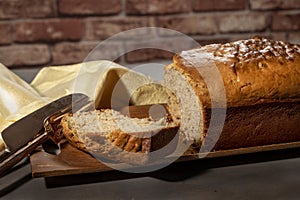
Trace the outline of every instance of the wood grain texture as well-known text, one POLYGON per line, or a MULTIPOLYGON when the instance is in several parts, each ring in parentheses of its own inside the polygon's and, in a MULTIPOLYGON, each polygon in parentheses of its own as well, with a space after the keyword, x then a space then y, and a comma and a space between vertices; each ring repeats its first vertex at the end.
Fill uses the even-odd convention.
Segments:
MULTIPOLYGON (((75 175, 100 173, 101 174, 115 174, 115 177, 101 177, 107 179, 122 179, 124 173, 116 173, 117 170, 110 168, 90 155, 79 150, 73 147, 68 143, 64 143, 61 148, 61 153, 58 155, 52 155, 43 151, 37 152, 30 157, 31 168, 32 170, 32 175, 34 178, 43 177, 61 177, 75 175)), ((204 163, 211 163, 213 159, 217 162, 208 167, 220 166, 227 166, 246 163, 262 162, 264 161, 289 158, 296 157, 300 155, 298 152, 300 148, 300 142, 290 142, 292 143, 287 143, 244 148, 220 151, 211 152, 205 155, 203 154, 191 154, 180 157, 175 163, 186 163, 187 167, 193 161, 201 160, 202 166, 207 165, 204 163), (241 162, 243 157, 247 160, 250 155, 251 160, 241 162), (231 159, 237 156, 240 158, 237 160, 231 159), (218 163, 219 158, 223 160, 221 163, 218 163), (275 152, 280 152, 284 152, 280 154, 275 152), (287 151, 291 153, 283 153, 287 151)), ((127 176, 127 178, 136 176, 127 176)), ((166 158, 165 162, 167 162, 166 158)))
POLYGON ((37 152, 30 157, 32 172, 33 177, 56 176, 71 174, 77 174, 89 172, 94 172, 107 171, 112 170, 94 158, 90 155, 79 150, 73 147, 69 143, 64 143, 61 147, 61 152, 59 155, 55 155, 49 154, 43 151, 37 152))

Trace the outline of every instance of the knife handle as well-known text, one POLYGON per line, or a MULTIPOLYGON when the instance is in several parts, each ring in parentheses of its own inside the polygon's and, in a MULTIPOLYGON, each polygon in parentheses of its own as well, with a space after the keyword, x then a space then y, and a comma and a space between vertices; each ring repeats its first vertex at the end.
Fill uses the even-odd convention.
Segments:
POLYGON ((0 177, 8 170, 20 161, 27 156, 32 152, 39 146, 48 139, 48 134, 45 132, 36 137, 36 138, 20 149, 13 153, 10 153, 6 151, 0 156, 5 159, 0 163, 0 177))
POLYGON ((8 156, 9 158, 10 153, 6 148, 4 150, 0 152, 0 163, 2 163, 8 156))

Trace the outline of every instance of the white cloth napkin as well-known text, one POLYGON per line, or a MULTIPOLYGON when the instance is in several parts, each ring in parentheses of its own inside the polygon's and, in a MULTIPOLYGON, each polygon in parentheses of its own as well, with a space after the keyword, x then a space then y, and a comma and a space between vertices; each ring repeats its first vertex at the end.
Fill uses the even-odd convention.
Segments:
MULTIPOLYGON (((136 105, 160 103, 166 103, 167 97, 163 86, 159 83, 154 82, 152 79, 140 73, 128 69, 113 62, 102 60, 100 61, 94 61, 72 65, 62 66, 45 67, 39 72, 31 83, 27 83, 18 76, 1 64, 0 65, 0 132, 15 121, 39 108, 53 100, 57 99, 65 95, 72 93, 83 93, 87 95, 95 101, 96 108, 117 107, 130 104, 136 105)), ((0 138, 0 151, 4 149, 2 138, 0 138)))

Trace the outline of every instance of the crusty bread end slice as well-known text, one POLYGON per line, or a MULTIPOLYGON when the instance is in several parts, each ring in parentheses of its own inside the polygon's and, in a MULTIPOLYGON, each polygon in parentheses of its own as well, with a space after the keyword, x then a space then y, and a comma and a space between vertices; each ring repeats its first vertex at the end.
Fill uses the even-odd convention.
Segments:
POLYGON ((176 124, 169 121, 167 116, 164 117, 158 120, 154 120, 150 118, 131 118, 123 115, 119 112, 109 109, 105 109, 101 110, 98 110, 65 115, 60 122, 63 129, 63 133, 71 145, 79 149, 89 153, 117 161, 123 161, 134 164, 143 163, 148 160, 147 155, 150 151, 154 151, 163 147, 165 143, 173 139, 176 134, 178 128, 176 124), (160 140, 161 136, 164 140, 160 140), (157 141, 163 141, 159 143, 159 145, 157 141))

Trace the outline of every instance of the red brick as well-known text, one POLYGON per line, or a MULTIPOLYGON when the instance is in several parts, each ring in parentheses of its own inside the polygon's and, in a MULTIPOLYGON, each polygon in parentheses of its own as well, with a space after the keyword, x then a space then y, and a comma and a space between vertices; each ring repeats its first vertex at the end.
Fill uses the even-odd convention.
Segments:
POLYGON ((147 48, 149 49, 144 49, 136 50, 126 53, 125 56, 126 62, 131 63, 147 61, 153 60, 157 58, 157 50, 155 49, 147 48))
POLYGON ((15 41, 20 42, 48 41, 72 40, 79 40, 82 38, 83 30, 83 22, 79 19, 50 19, 48 20, 43 20, 21 21, 17 21, 14 25, 15 37, 15 41))
POLYGON ((37 65, 41 65, 49 63, 50 59, 50 54, 49 49, 47 45, 14 45, 12 46, 1 46, 0 49, 0 62, 7 66, 24 66, 37 65))
POLYGON ((0 19, 5 19, 22 18, 31 17, 29 18, 51 17, 55 16, 57 8, 56 7, 56 1, 52 0, 0 0, 0 19))
POLYGON ((172 60, 172 57, 175 55, 171 52, 165 51, 164 50, 152 49, 144 49, 140 50, 136 50, 125 54, 125 58, 126 62, 131 63, 143 62, 160 59, 167 60, 172 60))
POLYGON ((158 26, 161 27, 178 31, 187 34, 212 34, 216 32, 217 32, 217 26, 215 16, 211 15, 190 15, 188 16, 166 16, 158 17, 158 26))
POLYGON ((287 34, 284 32, 271 32, 268 34, 270 39, 284 41, 288 40, 287 39, 287 34))
POLYGON ((166 14, 181 13, 185 13, 189 11, 190 9, 190 3, 189 1, 177 0, 170 0, 166 1, 156 0, 127 0, 126 3, 126 13, 131 15, 135 15, 160 14, 166 14))
POLYGON ((295 44, 300 44, 300 36, 299 32, 289 32, 288 35, 288 41, 295 44))
POLYGON ((272 24, 272 29, 277 31, 280 30, 284 31, 295 30, 300 30, 300 14, 299 12, 297 13, 278 13, 273 15, 272 24))
POLYGON ((193 0, 193 10, 196 11, 206 11, 225 10, 238 10, 245 9, 246 7, 246 0, 206 0, 193 0))
POLYGON ((120 13, 122 9, 121 4, 121 0, 108 0, 110 1, 104 0, 59 0, 59 9, 60 13, 68 15, 75 15, 73 14, 80 15, 100 15, 115 14, 120 13))
MULTIPOLYGON (((126 48, 135 49, 131 51, 130 51, 127 49, 128 52, 125 54, 125 58, 126 62, 131 63, 139 62, 143 62, 158 59, 166 59, 171 60, 174 54, 173 52, 169 52, 169 51, 157 48, 141 48, 141 43, 144 43, 142 42, 137 42, 139 43, 128 44, 127 43, 126 48)), ((168 43, 171 43, 165 41, 167 46, 169 46, 168 43)))
POLYGON ((12 39, 11 38, 11 25, 8 23, 0 23, 0 45, 3 44, 10 44, 12 39))
POLYGON ((269 26, 268 17, 266 14, 262 13, 233 13, 229 14, 225 14, 219 15, 219 28, 221 32, 250 32, 261 31, 265 30, 269 26))
POLYGON ((180 35, 174 36, 173 37, 169 37, 159 36, 150 38, 147 40, 136 41, 126 42, 125 44, 126 52, 130 52, 125 55, 126 61, 131 63, 136 62, 148 61, 155 59, 166 59, 171 60, 174 54, 181 51, 197 47, 200 45, 198 43, 190 38, 187 41, 187 38, 180 35))
POLYGON ((113 44, 102 46, 96 46, 101 43, 95 42, 82 42, 76 43, 65 42, 54 45, 53 52, 52 51, 53 63, 51 63, 55 65, 66 64, 70 64, 79 63, 84 61, 97 60, 111 60, 113 61, 121 55, 122 55, 121 50, 121 45, 119 44, 113 44))
POLYGON ((266 10, 283 9, 293 9, 300 8, 300 0, 250 0, 250 8, 254 10, 266 10))
POLYGON ((201 39, 196 39, 197 42, 202 46, 211 44, 215 44, 226 43, 230 41, 228 38, 221 38, 211 37, 213 38, 201 39))
POLYGON ((122 40, 120 41, 109 41, 111 42, 104 41, 100 42, 97 47, 93 49, 93 50, 88 56, 86 59, 86 61, 97 60, 109 60, 114 62, 118 62, 121 61, 121 58, 125 52, 122 40))
POLYGON ((226 36, 229 38, 229 41, 233 41, 240 40, 248 39, 252 38, 256 36, 262 37, 275 40, 286 40, 285 33, 279 32, 255 32, 251 33, 245 33, 231 34, 226 36))
POLYGON ((55 45, 52 51, 52 55, 53 61, 52 59, 52 64, 56 65, 61 64, 70 64, 83 62, 84 60, 92 50, 94 48, 97 46, 97 43, 76 43, 62 42, 64 43, 59 43, 55 45))
MULTIPOLYGON (((136 28, 154 26, 154 23, 152 18, 144 17, 125 17, 127 18, 119 17, 103 17, 101 18, 93 18, 87 19, 86 24, 86 38, 89 40, 105 39, 118 33, 128 30, 136 28)), ((140 32, 136 31, 135 34, 129 35, 133 37, 140 35, 143 35, 143 32, 140 32)))

